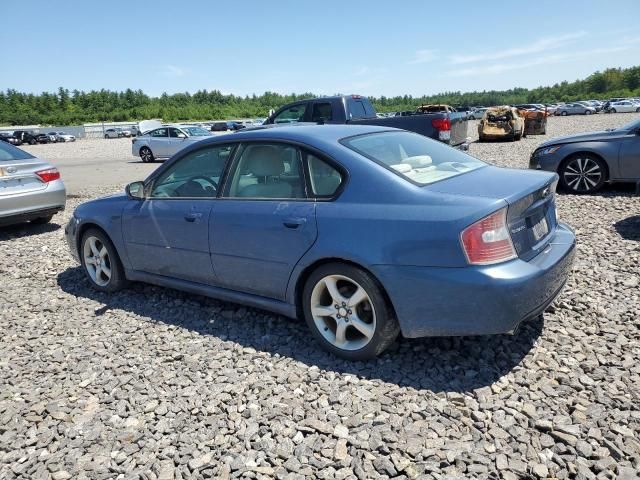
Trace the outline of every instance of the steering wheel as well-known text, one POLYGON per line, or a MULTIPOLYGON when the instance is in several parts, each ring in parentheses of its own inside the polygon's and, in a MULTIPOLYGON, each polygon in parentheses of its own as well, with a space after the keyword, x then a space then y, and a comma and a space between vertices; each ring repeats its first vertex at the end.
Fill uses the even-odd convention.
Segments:
POLYGON ((196 175, 194 176, 189 178, 187 182, 186 183, 200 179, 201 180, 203 180, 211 185, 217 193, 218 187, 218 186, 217 182, 216 182, 210 178, 203 175, 196 175))

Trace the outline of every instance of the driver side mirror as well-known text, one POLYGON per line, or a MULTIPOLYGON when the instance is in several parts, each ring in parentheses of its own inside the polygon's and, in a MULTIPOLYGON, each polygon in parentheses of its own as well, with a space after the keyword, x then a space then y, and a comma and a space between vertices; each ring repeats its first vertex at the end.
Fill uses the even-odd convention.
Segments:
POLYGON ((139 200, 145 199, 144 186, 144 182, 140 181, 136 181, 129 184, 124 188, 129 198, 139 200))

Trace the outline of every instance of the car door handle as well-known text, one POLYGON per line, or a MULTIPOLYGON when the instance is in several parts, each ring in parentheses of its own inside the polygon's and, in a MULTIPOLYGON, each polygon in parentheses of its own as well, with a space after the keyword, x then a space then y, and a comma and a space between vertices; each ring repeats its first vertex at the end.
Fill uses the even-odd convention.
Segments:
POLYGON ((187 222, 194 222, 202 217, 202 213, 193 212, 185 215, 184 218, 187 222))
POLYGON ((284 226, 288 228, 295 229, 306 223, 306 218, 302 217, 289 217, 291 218, 286 218, 283 222, 284 226))

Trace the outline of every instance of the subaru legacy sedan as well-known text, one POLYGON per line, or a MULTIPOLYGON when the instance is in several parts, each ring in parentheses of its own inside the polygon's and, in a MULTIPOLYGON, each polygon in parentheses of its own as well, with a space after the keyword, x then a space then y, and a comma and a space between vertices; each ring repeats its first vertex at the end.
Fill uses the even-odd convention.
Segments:
POLYGON ((181 151, 144 180, 127 185, 126 192, 80 204, 66 228, 67 242, 94 289, 112 293, 132 281, 141 281, 265 309, 285 316, 305 318, 312 334, 326 350, 349 360, 364 360, 380 354, 400 333, 406 337, 513 333, 523 320, 540 315, 559 293, 569 274, 575 249, 573 230, 556 220, 555 190, 558 177, 555 173, 495 168, 441 143, 410 132, 374 126, 300 125, 258 128, 231 135, 205 139, 181 151))

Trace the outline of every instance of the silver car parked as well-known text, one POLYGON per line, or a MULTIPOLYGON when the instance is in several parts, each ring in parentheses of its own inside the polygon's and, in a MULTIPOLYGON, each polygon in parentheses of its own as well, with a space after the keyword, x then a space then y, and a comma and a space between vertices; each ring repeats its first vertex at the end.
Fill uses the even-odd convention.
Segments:
POLYGON ((210 132, 200 127, 194 126, 171 125, 157 128, 136 137, 132 141, 132 154, 139 157, 146 163, 169 158, 180 150, 198 141, 211 136, 210 132))
POLYGON ((5 142, 0 142, 0 225, 4 225, 28 221, 40 224, 49 222, 55 213, 64 209, 66 202, 66 189, 60 177, 59 171, 51 164, 39 159, 24 151, 5 142))
POLYGON ((567 103, 559 106, 554 115, 560 115, 562 116, 582 114, 587 115, 594 114, 596 113, 596 109, 581 103, 567 103))

